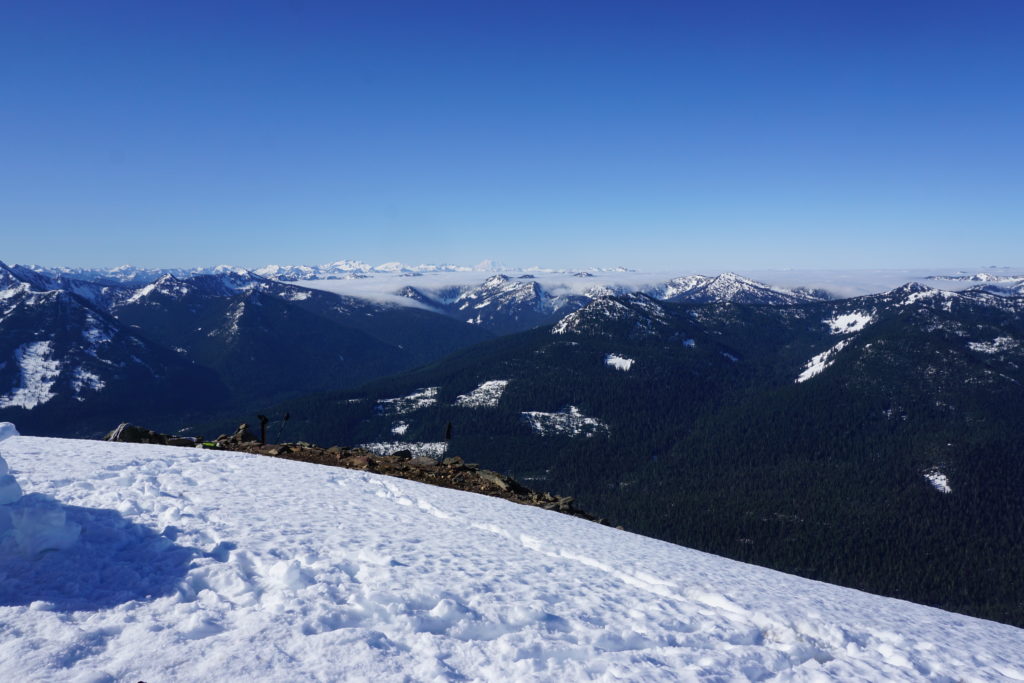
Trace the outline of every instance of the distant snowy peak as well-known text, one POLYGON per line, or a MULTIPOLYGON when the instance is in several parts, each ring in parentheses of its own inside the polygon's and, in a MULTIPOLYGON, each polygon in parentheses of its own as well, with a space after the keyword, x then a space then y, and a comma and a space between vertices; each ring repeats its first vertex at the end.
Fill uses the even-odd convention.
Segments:
POLYGON ((929 276, 925 279, 930 280, 963 281, 988 283, 1011 282, 1015 282, 1024 281, 1024 274, 1003 275, 999 275, 983 272, 973 274, 959 273, 951 275, 935 275, 929 276))
POLYGON ((762 305, 791 305, 821 300, 808 292, 796 292, 770 286, 733 273, 724 273, 713 277, 694 275, 677 278, 651 290, 651 294, 657 298, 671 301, 701 303, 723 302, 762 305))
POLYGON ((576 334, 614 337, 621 334, 628 336, 651 336, 667 324, 667 315, 663 307, 655 300, 643 294, 631 294, 623 297, 600 297, 561 319, 552 327, 552 335, 576 334))
POLYGON ((588 301, 587 297, 576 295, 552 295, 533 277, 511 277, 505 274, 495 274, 476 287, 464 288, 458 291, 446 308, 450 314, 466 322, 500 332, 517 331, 549 323, 558 315, 578 308, 588 301))
POLYGON ((282 281, 346 279, 355 279, 369 277, 375 274, 396 275, 406 274, 411 275, 431 273, 464 272, 478 270, 487 271, 491 268, 473 268, 448 264, 422 264, 413 266, 397 262, 388 262, 374 266, 365 262, 354 260, 340 260, 331 263, 320 265, 270 265, 254 270, 257 275, 282 281))
POLYGON ((1018 294, 1003 292, 998 294, 987 290, 992 285, 958 291, 952 291, 932 288, 917 282, 911 282, 882 294, 859 297, 857 301, 869 301, 896 309, 916 310, 923 309, 940 310, 951 313, 962 307, 989 307, 1016 313, 1024 312, 1024 299, 1018 294))
POLYGON ((157 304, 190 296, 206 298, 229 298, 252 292, 259 292, 294 301, 306 299, 314 295, 313 291, 303 287, 262 277, 250 271, 226 267, 215 274, 202 274, 184 278, 177 277, 172 274, 165 274, 153 283, 135 288, 122 288, 120 292, 111 295, 111 309, 116 310, 126 305, 139 304, 157 304))
POLYGON ((549 297, 536 281, 531 279, 514 279, 502 274, 498 274, 489 278, 481 285, 468 290, 461 294, 455 302, 459 310, 476 309, 490 307, 499 309, 508 306, 529 307, 542 311, 549 297))

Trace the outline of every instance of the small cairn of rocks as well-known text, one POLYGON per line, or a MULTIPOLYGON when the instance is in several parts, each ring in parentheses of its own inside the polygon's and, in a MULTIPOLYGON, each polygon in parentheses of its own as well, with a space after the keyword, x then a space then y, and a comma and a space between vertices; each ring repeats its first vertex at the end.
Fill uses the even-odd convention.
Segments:
POLYGON ((250 453, 324 465, 362 470, 421 482, 453 489, 473 492, 559 512, 604 524, 605 520, 597 518, 574 507, 574 498, 532 491, 511 478, 497 472, 480 468, 477 464, 467 463, 460 457, 448 457, 440 460, 424 456, 414 456, 410 450, 400 450, 388 455, 378 455, 362 449, 333 446, 325 448, 303 441, 278 444, 263 444, 250 429, 248 424, 242 423, 233 434, 222 434, 212 442, 204 442, 199 438, 173 437, 123 423, 107 436, 105 440, 185 446, 195 446, 250 453))

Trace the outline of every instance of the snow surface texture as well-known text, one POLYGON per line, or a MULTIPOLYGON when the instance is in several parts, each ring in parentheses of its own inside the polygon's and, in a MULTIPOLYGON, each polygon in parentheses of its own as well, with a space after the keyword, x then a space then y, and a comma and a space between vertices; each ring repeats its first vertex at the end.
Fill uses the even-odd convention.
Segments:
POLYGON ((629 371, 635 362, 635 360, 614 354, 607 354, 604 359, 605 364, 620 371, 629 371))
POLYGON ((542 436, 566 435, 574 437, 579 436, 591 437, 599 433, 607 432, 608 428, 606 424, 597 419, 583 415, 576 406, 569 406, 561 411, 553 413, 533 411, 521 413, 536 433, 542 436))
POLYGON ((4 565, 0 593, 0 679, 12 681, 209 680, 313 681, 330 680, 430 681, 728 680, 999 680, 1024 678, 1024 630, 777 573, 532 507, 368 473, 245 454, 129 444, 19 437, 2 444, 29 489, 53 493, 84 528, 80 541, 68 550, 48 553, 30 565, 4 565))
POLYGON ((508 380, 490 380, 482 383, 475 389, 467 394, 459 395, 454 402, 455 406, 473 408, 496 407, 498 404, 509 382, 508 380))
POLYGON ((833 364, 835 355, 849 344, 850 339, 844 339, 831 348, 811 358, 806 364, 802 373, 796 378, 795 382, 800 383, 804 382, 819 374, 833 364))

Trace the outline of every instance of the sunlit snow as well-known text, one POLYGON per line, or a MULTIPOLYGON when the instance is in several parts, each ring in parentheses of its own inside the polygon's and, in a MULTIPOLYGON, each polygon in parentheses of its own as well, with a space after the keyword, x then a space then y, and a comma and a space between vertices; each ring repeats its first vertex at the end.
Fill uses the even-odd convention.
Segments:
POLYGON ((831 348, 811 358, 806 365, 802 373, 796 378, 795 382, 800 383, 804 382, 821 373, 834 362, 835 355, 848 345, 851 339, 844 339, 831 348))
POLYGON ((68 522, 84 527, 77 543, 33 559, 0 554, 0 619, 3 625, 0 676, 3 681, 480 680, 498 681, 669 680, 999 680, 1024 678, 1024 630, 787 575, 532 507, 375 474, 241 453, 115 443, 16 437, 0 444, 25 491, 57 496, 68 522))
POLYGON ((604 360, 605 364, 618 370, 623 371, 629 371, 635 362, 635 360, 615 354, 607 354, 604 360))
POLYGON ((490 380, 482 383, 472 391, 466 394, 459 395, 453 403, 458 406, 472 408, 493 407, 497 406, 509 382, 508 380, 490 380))
POLYGON ((15 361, 20 369, 20 384, 8 394, 0 396, 0 408, 17 407, 31 409, 50 400, 56 395, 52 390, 60 371, 60 362, 50 358, 52 351, 52 341, 38 341, 20 345, 15 352, 15 361))
POLYGON ((944 473, 943 474, 937 466, 926 471, 923 475, 934 488, 942 493, 948 494, 952 492, 948 477, 944 473))
POLYGON ((362 444, 358 447, 379 455, 390 455, 401 450, 408 450, 416 457, 423 456, 439 458, 447 452, 448 442, 406 442, 392 441, 390 442, 375 442, 362 444))
POLYGON ((859 311, 839 315, 824 321, 830 328, 832 334, 843 334, 862 331, 869 324, 873 321, 873 316, 867 312, 859 311))
POLYGON ((437 394, 440 387, 426 387, 406 396, 377 400, 376 411, 386 414, 405 414, 437 403, 437 394))
POLYGON ((598 433, 607 432, 608 428, 606 424, 597 419, 583 415, 577 407, 571 405, 561 411, 553 413, 533 411, 521 413, 536 433, 542 436, 562 435, 591 437, 598 433))
POLYGON ((992 342, 972 342, 968 343, 969 348, 975 351, 985 353, 992 354, 1011 350, 1019 346, 1018 342, 1011 337, 1005 336, 995 338, 992 342))

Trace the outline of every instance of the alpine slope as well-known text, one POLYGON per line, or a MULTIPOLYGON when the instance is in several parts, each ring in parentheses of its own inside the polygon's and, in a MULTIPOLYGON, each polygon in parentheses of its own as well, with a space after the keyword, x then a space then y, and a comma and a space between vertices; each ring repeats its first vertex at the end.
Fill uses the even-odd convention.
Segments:
POLYGON ((9 424, 0 429, 4 502, 0 506, 0 681, 355 681, 883 680, 888 681, 1024 680, 1024 630, 786 575, 532 507, 364 472, 234 452, 20 436, 9 424))

